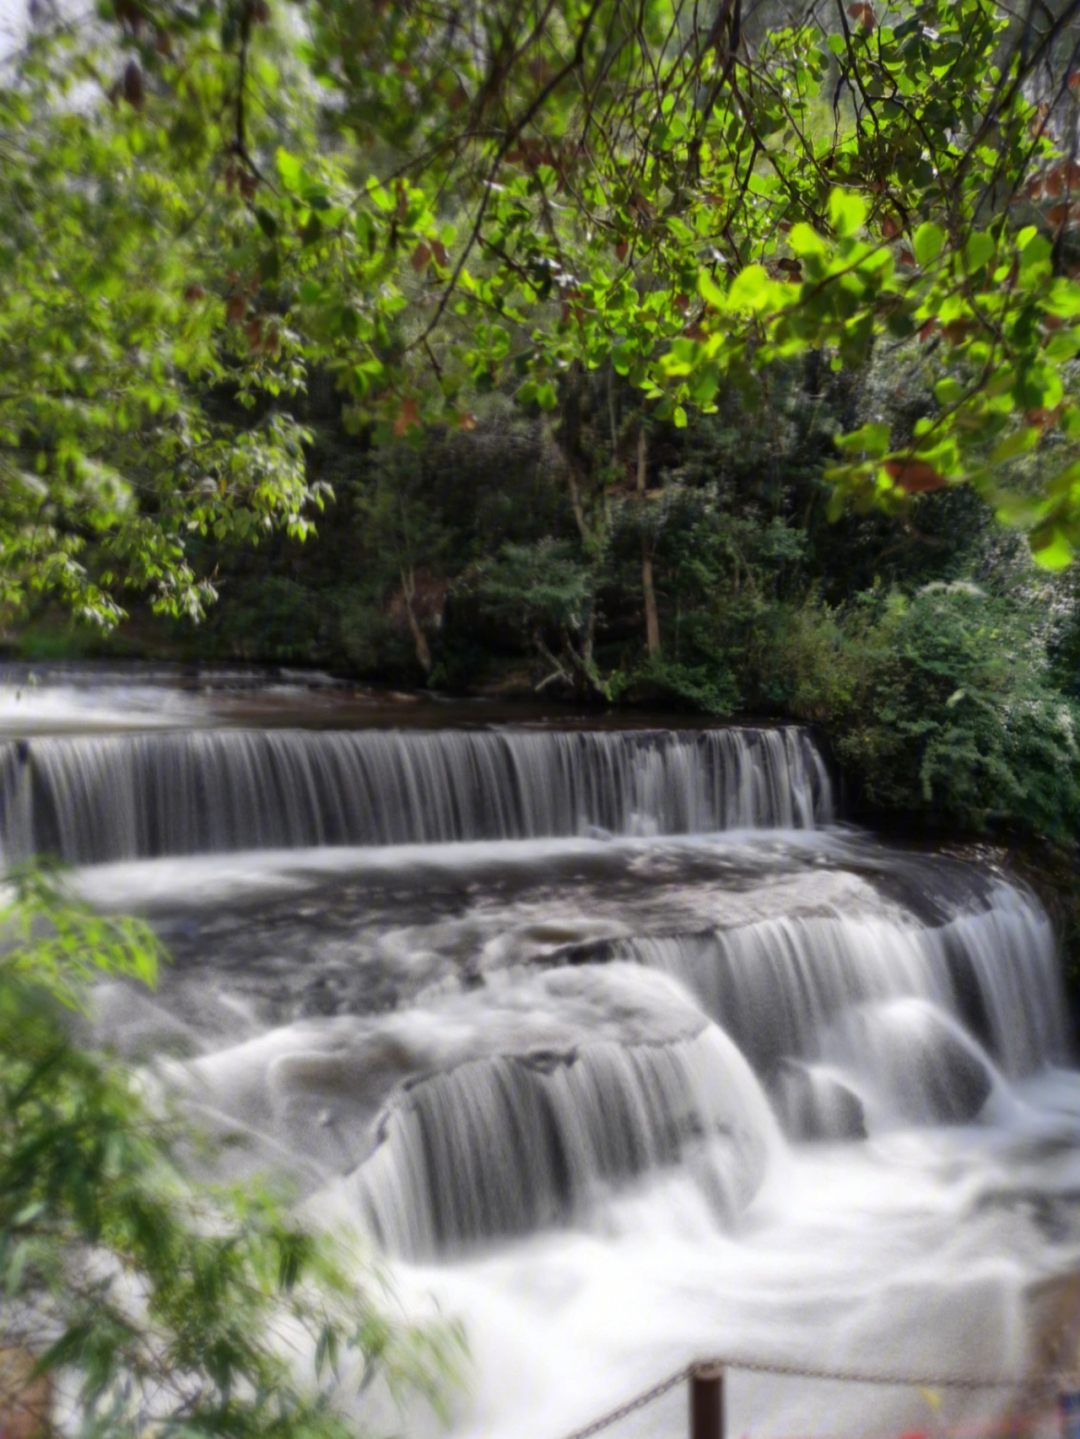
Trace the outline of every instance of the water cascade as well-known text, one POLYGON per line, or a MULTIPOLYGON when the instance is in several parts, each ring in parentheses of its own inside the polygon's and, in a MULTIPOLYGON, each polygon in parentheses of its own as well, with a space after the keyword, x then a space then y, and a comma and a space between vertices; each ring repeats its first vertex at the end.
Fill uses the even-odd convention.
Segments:
POLYGON ((575 835, 595 828, 615 833, 690 833, 742 827, 809 827, 832 818, 831 790, 822 758, 803 731, 789 729, 634 733, 394 732, 195 731, 127 736, 43 737, 0 743, 0 835, 9 858, 50 851, 72 863, 215 851, 331 845, 377 845, 575 835))
MULTIPOLYGON (((178 727, 112 732, 16 733, 0 744, 0 847, 7 861, 45 850, 81 866, 74 880, 91 904, 146 914, 175 955, 155 995, 103 986, 94 1021, 99 1039, 144 1064, 208 1135, 221 1137, 213 1172, 280 1174, 319 1223, 357 1225, 392 1258, 404 1301, 464 1317, 479 1377, 453 1418, 454 1439, 554 1439, 694 1355, 717 1350, 909 1372, 1014 1372, 1034 1353, 1024 1314, 1030 1287, 1080 1262, 1080 1081, 1072 1071, 1055 936, 1040 903, 1020 885, 981 864, 891 848, 837 824, 827 768, 809 733, 793 727, 702 731, 233 729, 191 725, 192 698, 178 727)), ((865 1392, 748 1381, 729 1390, 733 1432, 763 1436, 867 1433, 865 1392)), ((873 1430, 886 1436, 926 1426, 918 1388, 876 1394, 873 1430)), ((1003 1401, 969 1394, 944 1400, 936 1424, 989 1423, 1003 1401)), ((672 1395, 619 1433, 680 1432, 681 1399, 672 1395)))

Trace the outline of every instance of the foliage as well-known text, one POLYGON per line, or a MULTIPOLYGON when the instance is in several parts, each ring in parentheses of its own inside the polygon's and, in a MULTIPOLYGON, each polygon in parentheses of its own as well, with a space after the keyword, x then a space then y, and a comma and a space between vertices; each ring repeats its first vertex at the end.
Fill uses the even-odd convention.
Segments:
POLYGON ((992 596, 968 581, 930 583, 909 596, 898 589, 867 593, 845 614, 804 614, 778 665, 791 667, 792 711, 829 722, 840 758, 862 786, 864 803, 874 812, 973 833, 1006 825, 1065 839, 1075 834, 1080 812, 1080 708, 1054 687, 1038 611, 992 596))
POLYGON ((150 1106, 134 1076, 106 1058, 74 1046, 64 1014, 84 1005, 87 980, 103 973, 152 982, 159 956, 155 940, 140 924, 96 917, 66 897, 48 873, 25 871, 9 876, 11 891, 0 919, 0 1290, 3 1301, 2 1343, 27 1347, 41 1371, 55 1373, 74 1402, 78 1433, 198 1435, 346 1436, 354 1432, 340 1405, 350 1367, 365 1381, 376 1372, 437 1394, 458 1349, 455 1330, 415 1332, 392 1325, 362 1286, 345 1251, 298 1226, 266 1192, 198 1189, 185 1180, 175 1159, 175 1129, 150 1106), (314 1358, 312 1375, 302 1373, 305 1347, 314 1358))
POLYGON ((6 215, 0 306, 3 609, 14 615, 40 590, 111 624, 125 583, 148 587, 159 609, 200 614, 213 583, 192 564, 199 537, 257 536, 279 523, 301 534, 319 494, 301 460, 308 433, 293 418, 317 372, 333 377, 353 431, 417 441, 427 421, 470 430, 482 394, 512 389, 528 413, 564 417, 582 373, 618 372, 635 390, 651 422, 684 427, 692 410, 714 412, 730 391, 767 406, 779 371, 793 360, 859 376, 877 351, 900 349, 920 371, 930 403, 909 430, 874 414, 841 423, 829 474, 835 515, 846 503, 908 513, 918 494, 970 481, 1002 516, 1025 529, 1042 564, 1066 566, 1080 538, 1080 413, 1073 396, 1080 284, 1073 276, 1076 105, 1070 58, 1080 0, 1052 9, 1032 4, 1014 22, 991 0, 921 0, 912 6, 841 5, 754 28, 737 0, 708 11, 685 0, 472 0, 465 5, 306 0, 297 13, 257 0, 99 0, 100 26, 42 22, 0 83, 0 181, 6 215), (1026 454, 1039 463, 1018 478, 1011 467, 1026 454))
MULTIPOLYGON (((0 241, 0 627, 39 593, 56 594, 71 611, 109 627, 122 614, 118 598, 126 587, 148 593, 159 613, 201 615, 214 594, 211 581, 190 564, 190 537, 209 533, 254 539, 276 524, 302 535, 318 492, 304 473, 304 430, 278 401, 303 387, 303 369, 286 326, 264 334, 220 325, 220 300, 210 293, 220 265, 237 265, 235 221, 244 201, 218 187, 203 165, 217 168, 212 135, 188 144, 172 126, 145 124, 131 104, 101 102, 103 55, 69 33, 57 47, 39 35, 0 89, 0 204, 7 219, 0 241), (212 400, 227 387, 241 419, 221 417, 212 400)), ((227 302, 234 314, 245 304, 238 293, 227 302)))

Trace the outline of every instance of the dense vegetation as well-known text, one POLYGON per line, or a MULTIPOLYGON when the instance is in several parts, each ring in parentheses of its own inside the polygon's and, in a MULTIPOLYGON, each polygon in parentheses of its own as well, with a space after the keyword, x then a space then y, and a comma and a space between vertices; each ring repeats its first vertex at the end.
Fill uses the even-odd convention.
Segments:
MULTIPOLYGON (((203 624, 152 622, 143 614, 111 638, 106 652, 306 666, 395 685, 621 704, 639 702, 720 716, 794 718, 819 724, 849 778, 849 799, 886 824, 919 822, 966 833, 1002 827, 1063 837, 1074 834, 1080 800, 1079 618, 1071 576, 1053 577, 1034 567, 1021 538, 1001 528, 985 504, 967 488, 925 496, 900 518, 874 514, 831 521, 823 475, 841 412, 882 405, 885 365, 872 367, 861 389, 828 375, 812 393, 813 367, 791 367, 774 389, 769 415, 747 414, 737 397, 683 430, 644 418, 629 387, 608 372, 582 377, 557 429, 500 396, 488 397, 470 434, 432 428, 418 445, 371 445, 341 429, 330 391, 303 414, 313 431, 310 478, 331 483, 335 496, 314 538, 192 549, 198 567, 215 575, 221 598, 203 624)), ((71 633, 46 612, 22 634, 25 654, 103 648, 92 632, 71 633)), ((918 390, 887 396, 894 411, 918 405, 918 390)))
POLYGON ((96 26, 41 8, 0 83, 0 184, 7 223, 0 244, 0 616, 10 645, 32 654, 55 644, 57 613, 94 625, 135 650, 327 665, 357 676, 454 688, 507 685, 605 702, 661 697, 714 713, 819 720, 866 805, 887 816, 976 831, 1004 823, 1059 836, 1075 833, 1078 793, 1074 700, 1078 641, 1069 567, 1080 533, 1080 412, 1074 395, 1080 284, 1075 278, 1076 5, 1032 5, 1016 16, 986 0, 841 6, 795 19, 778 8, 608 1, 450 6, 320 0, 279 11, 259 0, 102 0, 96 26))

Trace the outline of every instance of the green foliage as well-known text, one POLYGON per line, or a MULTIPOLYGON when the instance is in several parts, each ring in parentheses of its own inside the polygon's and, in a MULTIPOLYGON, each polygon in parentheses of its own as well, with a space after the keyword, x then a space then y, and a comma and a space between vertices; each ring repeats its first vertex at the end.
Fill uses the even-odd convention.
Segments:
POLYGON ((792 712, 828 722, 840 759, 862 787, 864 801, 873 813, 971 832, 983 832, 1006 825, 1061 838, 1075 836, 1080 809, 1080 708, 1052 684, 1043 620, 1034 608, 998 598, 967 581, 930 583, 908 598, 900 589, 866 593, 845 613, 805 612, 773 661, 790 685, 792 712))
POLYGON ((919 494, 970 482, 1002 517, 1026 531, 1040 564, 1061 569, 1080 545, 1080 419, 1073 374, 1080 341, 1080 281, 1073 277, 1076 105, 1066 38, 1080 0, 1010 25, 994 0, 923 0, 906 10, 836 9, 744 34, 739 4, 708 14, 689 0, 561 0, 541 8, 498 0, 443 6, 304 0, 299 21, 262 0, 100 2, 101 28, 43 21, 0 80, 0 198, 9 223, 0 242, 0 608, 14 616, 47 592, 75 612, 113 623, 126 584, 148 592, 160 611, 200 616, 214 586, 196 563, 202 540, 255 539, 278 525, 302 535, 322 494, 303 463, 309 432, 294 418, 315 373, 332 376, 353 432, 415 443, 430 422, 469 432, 484 396, 514 390, 527 413, 564 419, 581 375, 615 372, 635 391, 651 423, 685 430, 692 412, 716 413, 731 392, 767 405, 777 378, 793 360, 860 377, 883 346, 919 361, 930 404, 909 430, 874 414, 842 417, 829 475, 834 506, 910 514, 919 494), (1012 465, 1026 454, 1038 462, 1018 484, 1012 465))
MULTIPOLYGON (((200 616, 214 596, 213 584, 190 563, 190 539, 209 534, 255 540, 276 525, 302 535, 319 493, 306 476, 303 451, 306 433, 280 401, 299 392, 305 379, 295 340, 284 326, 257 331, 254 311, 245 331, 239 321, 249 309, 249 281, 238 278, 246 244, 236 226, 247 213, 243 200, 210 182, 206 167, 216 164, 212 127, 192 148, 159 115, 154 122, 133 104, 104 102, 108 52, 93 48, 93 27, 77 28, 52 40, 38 33, 0 78, 0 206, 7 219, 0 241, 0 629, 40 595, 56 596, 71 612, 109 628, 120 616, 124 589, 148 595, 158 613, 200 616), (235 399, 231 416, 212 402, 226 388, 235 399)), ((190 81, 197 84, 198 62, 193 55, 190 81)))
POLYGON ((189 1183, 175 1157, 181 1130, 151 1107, 136 1077, 106 1057, 76 1047, 63 1013, 84 1004, 87 980, 101 973, 151 981, 159 956, 154 938, 137 923, 102 919, 65 897, 54 878, 37 871, 12 874, 0 928, 0 1343, 27 1348, 43 1372, 57 1372, 75 1401, 75 1433, 119 1436, 154 1432, 188 1436, 349 1436, 355 1431, 344 1410, 351 1384, 381 1373, 396 1384, 422 1388, 437 1400, 460 1348, 455 1329, 419 1332, 391 1323, 371 1297, 372 1277, 359 1281, 355 1255, 299 1226, 266 1191, 206 1189, 189 1183))
POLYGON ((505 544, 495 557, 478 565, 469 585, 478 600, 482 613, 508 623, 526 635, 580 629, 590 598, 590 577, 569 543, 543 539, 535 545, 505 544))

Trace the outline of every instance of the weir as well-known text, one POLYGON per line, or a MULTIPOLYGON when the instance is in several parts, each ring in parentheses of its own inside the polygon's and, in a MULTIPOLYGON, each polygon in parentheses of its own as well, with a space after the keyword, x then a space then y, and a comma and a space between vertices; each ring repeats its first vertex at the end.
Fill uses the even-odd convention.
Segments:
POLYGON ((0 837, 8 860, 46 851, 74 863, 248 849, 416 843, 579 835, 597 829, 616 834, 690 833, 747 827, 807 828, 833 819, 829 776, 818 750, 803 730, 720 728, 698 732, 426 732, 197 731, 117 736, 41 737, 0 743, 0 837))

